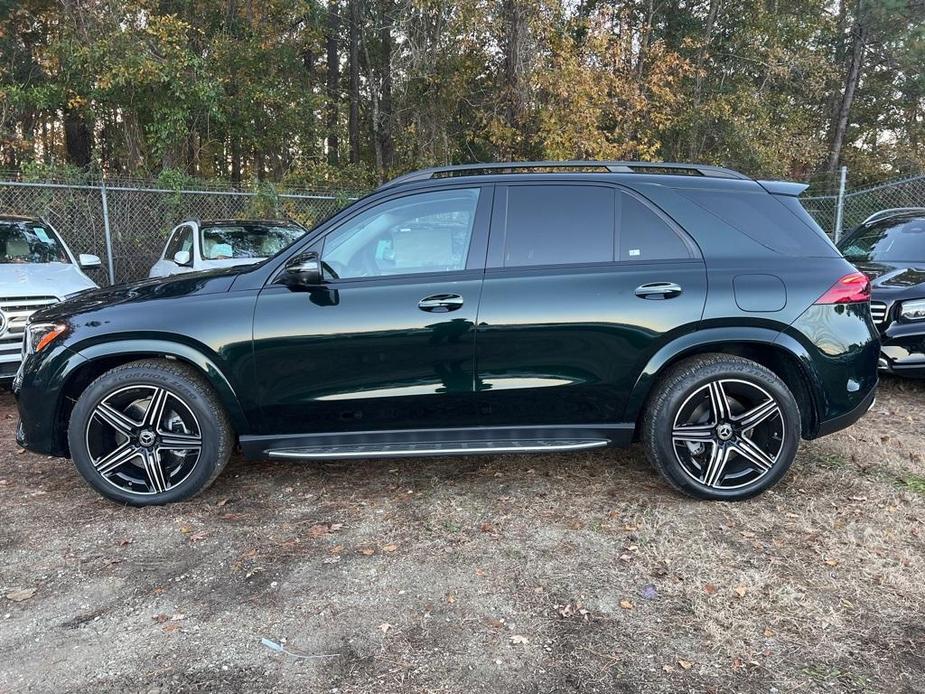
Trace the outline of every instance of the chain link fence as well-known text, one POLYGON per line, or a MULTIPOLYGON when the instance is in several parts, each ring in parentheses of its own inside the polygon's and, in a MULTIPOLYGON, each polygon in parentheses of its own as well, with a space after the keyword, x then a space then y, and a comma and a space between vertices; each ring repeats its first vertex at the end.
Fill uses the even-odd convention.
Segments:
MULTIPOLYGON (((184 219, 220 219, 261 218, 292 219, 308 227, 329 216, 360 195, 357 191, 317 192, 261 186, 256 190, 240 190, 204 184, 193 190, 166 189, 148 181, 112 180, 75 184, 63 182, 33 182, 0 179, 0 214, 17 214, 42 217, 58 230, 74 253, 91 253, 103 259, 104 269, 92 276, 99 284, 118 283, 146 277, 151 266, 161 254, 169 231, 184 219)), ((849 192, 843 195, 805 196, 800 200, 821 226, 834 237, 838 237, 837 223, 839 204, 843 205, 842 230, 850 230, 876 211, 900 207, 925 207, 925 174, 849 192)))
POLYGON ((912 207, 925 207, 925 174, 913 177, 897 180, 845 193, 843 197, 837 195, 823 196, 805 196, 800 199, 804 206, 826 232, 837 238, 844 232, 850 231, 871 215, 885 209, 912 207), (840 200, 842 205, 842 220, 841 229, 837 228, 838 211, 840 200))
POLYGON ((119 283, 146 277, 150 268, 162 253, 168 233, 184 219, 291 219, 309 227, 332 214, 359 196, 354 192, 321 193, 297 190, 281 191, 269 185, 250 191, 204 186, 196 190, 171 190, 136 181, 101 181, 81 184, 0 180, 0 214, 15 214, 45 218, 61 235, 74 254, 91 253, 103 259, 104 270, 94 272, 93 279, 99 284, 119 283))

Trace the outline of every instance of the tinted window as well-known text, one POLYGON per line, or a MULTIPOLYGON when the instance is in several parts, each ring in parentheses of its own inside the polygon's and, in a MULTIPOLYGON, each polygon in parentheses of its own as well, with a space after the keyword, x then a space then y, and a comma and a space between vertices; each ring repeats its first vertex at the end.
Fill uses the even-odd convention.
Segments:
POLYGON ((173 260, 176 253, 181 251, 185 251, 191 253, 192 249, 192 232, 191 228, 187 226, 183 226, 176 230, 174 234, 168 243, 165 252, 165 258, 169 260, 173 260))
POLYGON ((862 227, 840 242, 839 247, 848 260, 863 261, 918 261, 925 260, 925 218, 915 218, 899 221, 893 220, 876 223, 868 227, 862 227))
POLYGON ((304 232, 302 228, 291 225, 284 225, 241 223, 242 224, 210 225, 201 229, 201 247, 202 257, 207 260, 215 260, 237 258, 265 258, 273 255, 302 236, 304 232))
POLYGON ((618 230, 619 248, 617 259, 624 261, 687 258, 691 255, 688 247, 678 235, 661 217, 639 200, 629 194, 620 194, 620 210, 618 230))
POLYGON ((817 256, 828 257, 838 254, 833 246, 772 195, 766 192, 724 191, 677 188, 676 192, 690 199, 725 222, 771 250, 785 255, 798 256, 817 256))
POLYGON ((328 271, 341 278, 369 277, 415 273, 460 270, 465 268, 479 194, 478 189, 456 189, 405 196, 382 203, 361 214, 327 236, 325 240, 322 258, 328 271))
POLYGON ((508 187, 504 257, 504 267, 565 264, 612 261, 614 257, 614 190, 608 187, 571 185, 525 185, 508 187))
POLYGON ((49 263, 53 262, 66 263, 70 262, 62 244, 51 229, 43 225, 30 222, 5 221, 0 223, 0 263, 8 264, 49 263))

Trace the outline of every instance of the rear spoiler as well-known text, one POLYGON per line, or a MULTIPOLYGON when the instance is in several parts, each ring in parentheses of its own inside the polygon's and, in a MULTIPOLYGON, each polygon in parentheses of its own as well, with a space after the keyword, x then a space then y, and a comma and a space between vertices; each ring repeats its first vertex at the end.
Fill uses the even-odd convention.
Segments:
POLYGON ((797 197, 808 188, 808 184, 786 181, 762 180, 756 180, 757 183, 768 192, 774 195, 782 195, 786 196, 797 197))

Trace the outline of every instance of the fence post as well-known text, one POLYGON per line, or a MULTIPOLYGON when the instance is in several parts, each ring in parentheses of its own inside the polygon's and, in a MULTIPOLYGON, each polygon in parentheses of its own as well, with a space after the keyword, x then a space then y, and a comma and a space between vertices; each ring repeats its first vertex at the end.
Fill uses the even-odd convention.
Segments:
POLYGON ((840 179, 836 210, 836 217, 834 233, 834 238, 836 243, 839 241, 842 233, 844 204, 847 170, 847 166, 842 166, 840 170, 840 179))
POLYGON ((107 260, 107 265, 110 285, 115 284, 112 240, 108 209, 108 201, 105 180, 105 178, 101 177, 100 184, 104 228, 104 232, 107 260))

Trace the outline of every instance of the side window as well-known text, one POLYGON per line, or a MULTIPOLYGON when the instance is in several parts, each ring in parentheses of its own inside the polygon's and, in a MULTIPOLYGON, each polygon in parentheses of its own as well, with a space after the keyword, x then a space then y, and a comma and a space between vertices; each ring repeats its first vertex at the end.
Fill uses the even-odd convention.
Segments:
POLYGON ((176 230, 167 245, 164 256, 168 260, 172 260, 177 252, 182 251, 192 252, 192 229, 188 226, 182 226, 176 230))
POLYGON ((613 261, 614 255, 614 189, 601 186, 561 185, 541 185, 512 185, 507 188, 506 220, 503 259, 503 267, 570 264, 613 261))
POLYGON ((618 235, 619 251, 616 259, 623 261, 690 258, 691 254, 687 245, 669 225, 656 213, 635 197, 621 192, 618 199, 619 214, 618 235))
POLYGON ((383 202, 346 223, 325 237, 322 258, 326 272, 340 278, 372 277, 465 269, 480 189, 453 189, 409 195, 383 202))

